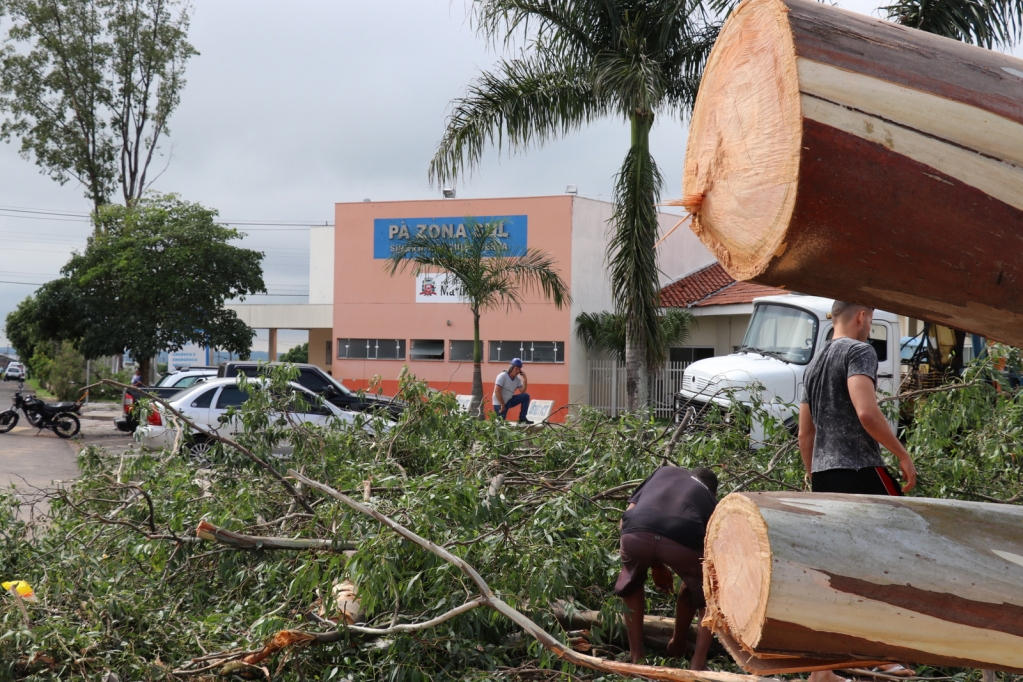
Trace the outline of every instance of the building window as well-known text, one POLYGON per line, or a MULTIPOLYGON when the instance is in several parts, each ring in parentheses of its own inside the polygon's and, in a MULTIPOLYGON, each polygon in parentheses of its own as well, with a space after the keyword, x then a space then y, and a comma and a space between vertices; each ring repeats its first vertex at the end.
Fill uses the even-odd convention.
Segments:
POLYGON ((714 357, 715 352, 713 347, 683 347, 681 348, 671 348, 669 358, 670 362, 675 363, 681 362, 687 365, 700 360, 714 357))
POLYGON ((508 362, 512 359, 518 357, 524 362, 539 363, 564 363, 564 342, 536 341, 491 341, 489 348, 489 362, 508 362))
POLYGON ((396 359, 401 360, 405 359, 406 345, 405 339, 346 339, 338 338, 337 343, 337 358, 342 359, 396 359))
MULTIPOLYGON (((450 342, 449 357, 449 361, 454 362, 471 362, 474 360, 473 353, 473 340, 453 340, 450 342)), ((481 340, 480 344, 482 348, 483 343, 481 340)))
POLYGON ((415 339, 411 341, 411 360, 443 360, 445 353, 445 344, 444 340, 417 340, 415 339))

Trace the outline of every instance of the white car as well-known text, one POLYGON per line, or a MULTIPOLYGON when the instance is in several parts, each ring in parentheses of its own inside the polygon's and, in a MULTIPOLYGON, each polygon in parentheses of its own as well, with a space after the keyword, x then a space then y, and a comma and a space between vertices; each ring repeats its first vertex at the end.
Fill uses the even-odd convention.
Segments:
POLYGON ((217 376, 218 369, 215 367, 187 367, 175 372, 164 374, 157 383, 155 387, 163 387, 186 388, 202 382, 217 376))
POLYGON ((16 380, 20 381, 26 379, 26 372, 23 364, 19 362, 15 362, 11 361, 8 365, 4 373, 4 381, 16 380))
MULTIPOLYGON (((235 435, 243 429, 239 417, 221 419, 231 407, 239 408, 248 398, 248 393, 239 388, 236 378, 215 378, 206 380, 171 397, 167 402, 188 419, 200 427, 227 437, 235 435)), ((340 409, 295 382, 290 382, 290 386, 300 400, 296 401, 304 411, 287 413, 289 420, 308 424, 323 425, 333 422, 354 423, 358 417, 365 420, 366 416, 340 409)), ((145 423, 135 430, 135 440, 146 447, 156 449, 173 447, 177 433, 172 424, 165 416, 165 408, 157 404, 145 423)), ((185 446, 190 455, 196 458, 203 458, 214 443, 200 433, 191 433, 185 446)), ((386 431, 392 423, 377 417, 372 424, 366 423, 363 428, 372 433, 375 427, 386 431)), ((273 454, 290 454, 292 449, 289 443, 279 443, 273 454)), ((249 385, 264 383, 250 378, 249 385)))

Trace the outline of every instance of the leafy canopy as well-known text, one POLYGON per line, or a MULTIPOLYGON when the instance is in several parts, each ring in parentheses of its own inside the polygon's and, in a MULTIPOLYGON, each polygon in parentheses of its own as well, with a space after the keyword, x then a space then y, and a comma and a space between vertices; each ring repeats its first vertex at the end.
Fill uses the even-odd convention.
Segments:
POLYGON ((0 110, 8 115, 0 127, 0 139, 20 138, 22 156, 33 158, 42 171, 61 184, 75 179, 85 187, 85 194, 96 208, 108 202, 119 188, 126 205, 142 197, 149 183, 148 169, 168 128, 169 117, 180 101, 185 63, 197 52, 187 40, 189 5, 177 0, 0 0, 0 19, 6 19, 10 26, 0 52, 0 110))
POLYGON ((62 270, 64 276, 43 286, 37 294, 37 322, 44 337, 72 340, 87 358, 119 354, 127 350, 140 360, 193 342, 242 354, 248 353, 254 332, 224 305, 225 300, 265 291, 260 262, 264 254, 227 243, 242 236, 238 231, 215 224, 216 211, 185 201, 173 195, 147 197, 131 207, 108 205, 101 209, 95 219, 99 228, 82 253, 75 253, 62 270))

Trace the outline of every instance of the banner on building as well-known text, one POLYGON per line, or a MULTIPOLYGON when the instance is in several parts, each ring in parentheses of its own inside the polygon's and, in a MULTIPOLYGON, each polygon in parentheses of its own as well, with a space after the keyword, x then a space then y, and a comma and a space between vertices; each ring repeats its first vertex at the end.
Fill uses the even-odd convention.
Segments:
POLYGON ((455 276, 448 273, 420 273, 416 278, 416 303, 466 303, 467 301, 459 292, 459 283, 455 276))
POLYGON ((207 365, 207 352, 206 348, 197 344, 188 344, 179 350, 168 353, 168 371, 174 371, 181 368, 191 366, 203 366, 207 365))
MULTIPOLYGON (((399 250, 400 246, 413 237, 424 236, 457 242, 467 240, 467 217, 454 217, 379 219, 374 219, 374 259, 386 259, 399 250)), ((528 219, 526 215, 514 215, 510 216, 476 216, 469 219, 479 224, 491 223, 497 225, 496 236, 508 248, 504 255, 513 256, 522 254, 528 246, 528 219)))

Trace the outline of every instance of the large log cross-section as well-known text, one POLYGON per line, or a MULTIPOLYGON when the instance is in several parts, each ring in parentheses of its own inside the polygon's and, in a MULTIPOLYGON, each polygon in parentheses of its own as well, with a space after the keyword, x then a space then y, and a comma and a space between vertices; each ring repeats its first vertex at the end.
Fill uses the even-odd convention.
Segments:
POLYGON ((731 494, 719 504, 709 523, 705 547, 705 591, 708 602, 707 622, 744 669, 761 674, 843 667, 884 660, 1023 672, 1023 507, 949 500, 777 492, 731 494))
POLYGON ((696 216, 690 226, 733 277, 802 292, 852 301, 978 333, 1002 342, 1023 343, 1023 60, 808 0, 745 0, 729 17, 708 61, 692 118, 684 171, 682 203, 696 216))

